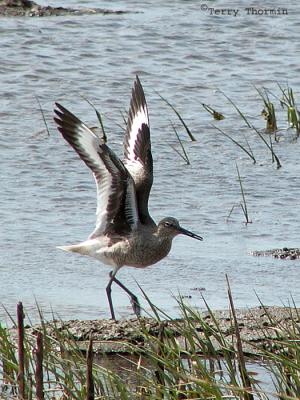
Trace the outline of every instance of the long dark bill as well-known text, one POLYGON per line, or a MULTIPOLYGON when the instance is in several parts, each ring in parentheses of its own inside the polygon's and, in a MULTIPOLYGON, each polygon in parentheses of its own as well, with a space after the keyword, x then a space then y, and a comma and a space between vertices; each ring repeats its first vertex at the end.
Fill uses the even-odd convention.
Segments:
POLYGON ((203 240, 203 237, 200 236, 196 234, 181 227, 179 228, 179 232, 185 235, 201 241, 203 240))

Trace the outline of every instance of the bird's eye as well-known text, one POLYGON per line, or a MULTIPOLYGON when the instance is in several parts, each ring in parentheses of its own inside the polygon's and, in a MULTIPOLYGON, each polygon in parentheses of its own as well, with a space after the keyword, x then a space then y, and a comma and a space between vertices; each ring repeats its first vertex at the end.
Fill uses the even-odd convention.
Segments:
POLYGON ((171 223, 169 222, 164 222, 164 226, 166 227, 170 227, 171 225, 171 223))

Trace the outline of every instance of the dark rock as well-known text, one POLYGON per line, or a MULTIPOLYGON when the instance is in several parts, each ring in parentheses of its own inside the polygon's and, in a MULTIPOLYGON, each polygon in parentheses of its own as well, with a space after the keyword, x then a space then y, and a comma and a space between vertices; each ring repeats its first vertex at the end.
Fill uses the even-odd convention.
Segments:
POLYGON ((300 248, 289 248, 285 247, 281 249, 278 248, 269 250, 259 251, 255 251, 251 252, 252 255, 257 256, 271 256, 275 258, 283 259, 287 259, 294 260, 300 258, 300 248))

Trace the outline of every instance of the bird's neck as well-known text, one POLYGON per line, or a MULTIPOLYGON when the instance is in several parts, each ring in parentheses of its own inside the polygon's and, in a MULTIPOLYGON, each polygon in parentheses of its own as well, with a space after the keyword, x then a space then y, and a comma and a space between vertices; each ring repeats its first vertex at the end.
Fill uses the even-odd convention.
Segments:
POLYGON ((158 239, 162 246, 164 245, 166 246, 170 246, 171 248, 172 241, 174 237, 167 234, 164 234, 166 233, 159 230, 158 229, 157 234, 158 239))

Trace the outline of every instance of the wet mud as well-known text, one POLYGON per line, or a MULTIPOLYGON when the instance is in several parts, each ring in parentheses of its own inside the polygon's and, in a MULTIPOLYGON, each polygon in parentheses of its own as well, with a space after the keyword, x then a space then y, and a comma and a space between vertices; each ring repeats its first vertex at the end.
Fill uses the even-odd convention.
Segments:
MULTIPOLYGON (((85 321, 79 320, 57 321, 47 324, 47 330, 50 335, 56 335, 57 330, 66 337, 73 339, 82 351, 86 351, 91 333, 93 340, 93 348, 95 353, 102 354, 121 354, 132 352, 135 346, 142 346, 146 345, 148 334, 158 337, 165 328, 175 336, 178 342, 184 348, 186 339, 182 336, 180 327, 185 323, 182 319, 160 322, 150 318, 115 320, 89 320, 85 321)), ((274 345, 274 340, 286 337, 287 333, 292 331, 292 327, 300 324, 300 309, 285 307, 256 307, 254 308, 236 310, 239 331, 243 346, 244 353, 254 356, 259 355, 262 348, 272 349, 274 345)), ((226 311, 215 311, 212 316, 208 313, 203 313, 203 319, 210 327, 216 327, 216 322, 224 337, 231 343, 236 344, 236 335, 230 310, 226 311)), ((37 325, 26 329, 27 333, 34 335, 41 327, 37 325)), ((203 325, 199 324, 196 328, 198 334, 204 338, 203 325)), ((216 351, 222 351, 218 342, 214 343, 216 351)))
POLYGON ((33 1, 25 0, 0 0, 0 16, 11 17, 35 17, 52 16, 75 15, 100 14, 104 15, 109 14, 123 14, 128 13, 128 11, 120 10, 113 10, 98 8, 81 8, 75 9, 67 7, 60 7, 42 6, 33 1))
POLYGON ((251 254, 255 256, 270 256, 275 258, 284 259, 294 260, 300 258, 300 248, 289 248, 285 247, 281 249, 278 248, 269 250, 257 251, 253 251, 251 254))

